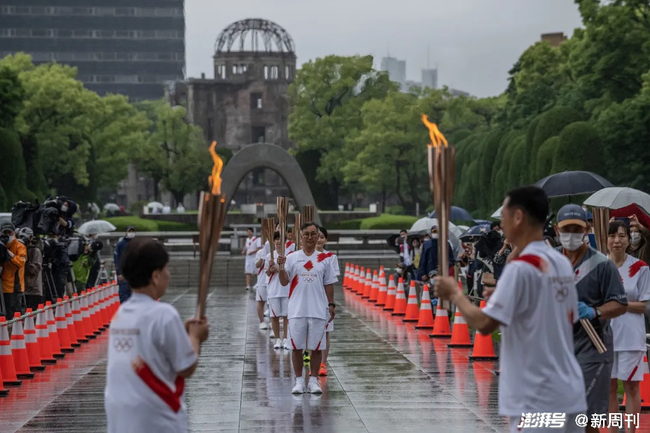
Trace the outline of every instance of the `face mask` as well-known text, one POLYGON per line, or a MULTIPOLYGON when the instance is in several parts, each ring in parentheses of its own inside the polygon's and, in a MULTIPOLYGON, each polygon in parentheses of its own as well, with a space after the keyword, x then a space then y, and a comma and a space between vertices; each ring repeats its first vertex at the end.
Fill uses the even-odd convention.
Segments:
POLYGON ((640 233, 638 232, 632 232, 630 236, 630 238, 631 244, 636 245, 640 243, 641 237, 640 233))
POLYGON ((569 251, 575 251, 585 244, 583 242, 584 237, 584 233, 560 233, 560 241, 563 247, 564 248, 569 251))
POLYGON ((126 233, 126 238, 131 239, 135 237, 135 232, 130 232, 126 233))
POLYGON ((62 206, 61 209, 62 212, 66 212, 68 211, 68 207, 66 206, 62 206))
POLYGON ((432 239, 438 239, 438 234, 436 233, 431 235, 432 237, 432 239))
POLYGON ((15 236, 9 236, 8 239, 9 243, 13 242, 15 240, 15 236))

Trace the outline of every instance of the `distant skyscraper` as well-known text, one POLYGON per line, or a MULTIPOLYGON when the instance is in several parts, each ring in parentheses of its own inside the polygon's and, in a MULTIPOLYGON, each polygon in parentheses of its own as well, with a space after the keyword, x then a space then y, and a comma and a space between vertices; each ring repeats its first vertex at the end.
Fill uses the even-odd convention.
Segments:
POLYGON ((541 36, 541 40, 548 43, 552 46, 554 47, 558 47, 561 43, 568 39, 567 38, 562 32, 558 32, 556 33, 552 33, 542 34, 541 36))
POLYGON ((380 70, 388 72, 390 79, 395 82, 399 83, 403 89, 406 85, 406 62, 392 57, 383 57, 381 63, 380 70))
POLYGON ((184 79, 185 53, 185 43, 184 0, 95 0, 91 1, 75 0, 2 0, 0 8, 0 58, 21 51, 31 54, 35 65, 52 61, 78 67, 78 77, 86 87, 101 94, 116 93, 128 95, 133 101, 162 98, 164 94, 163 82, 184 79))
POLYGON ((431 89, 437 89, 438 79, 438 69, 422 69, 422 84, 421 82, 422 87, 427 87, 431 89))

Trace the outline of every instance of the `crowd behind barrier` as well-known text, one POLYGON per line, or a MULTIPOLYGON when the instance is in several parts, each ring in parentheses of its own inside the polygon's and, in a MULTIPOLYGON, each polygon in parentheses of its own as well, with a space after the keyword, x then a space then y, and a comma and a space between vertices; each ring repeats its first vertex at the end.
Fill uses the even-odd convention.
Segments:
POLYGON ((31 379, 40 371, 45 370, 47 366, 65 358, 66 354, 74 352, 77 347, 94 339, 109 327, 111 319, 120 306, 117 282, 112 281, 91 289, 60 298, 54 303, 47 301, 44 305, 40 304, 36 310, 29 309, 23 314, 16 312, 11 320, 6 320, 5 316, 0 316, 0 396, 8 395, 10 390, 4 387, 20 386, 23 379, 31 379))

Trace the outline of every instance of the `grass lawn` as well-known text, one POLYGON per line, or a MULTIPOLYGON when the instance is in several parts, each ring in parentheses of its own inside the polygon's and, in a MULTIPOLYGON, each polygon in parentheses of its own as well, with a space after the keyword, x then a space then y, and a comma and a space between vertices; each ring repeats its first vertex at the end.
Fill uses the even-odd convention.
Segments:
POLYGON ((158 221, 146 219, 135 216, 122 216, 120 217, 107 218, 106 221, 110 222, 117 228, 116 232, 124 232, 128 226, 133 226, 137 232, 174 231, 197 231, 198 229, 196 224, 188 224, 164 221, 158 221))

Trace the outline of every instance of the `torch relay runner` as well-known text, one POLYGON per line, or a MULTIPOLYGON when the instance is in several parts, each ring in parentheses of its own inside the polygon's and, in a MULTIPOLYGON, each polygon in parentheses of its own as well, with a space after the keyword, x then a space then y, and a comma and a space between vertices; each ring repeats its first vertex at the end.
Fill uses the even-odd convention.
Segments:
MULTIPOLYGON (((326 253, 318 253, 315 248, 320 234, 317 225, 312 222, 306 222, 301 227, 302 249, 288 256, 280 256, 276 259, 280 269, 279 277, 281 285, 289 285, 289 300, 288 305, 289 333, 292 351, 292 361, 297 381, 291 393, 300 394, 305 393, 305 381, 303 377, 303 353, 305 349, 312 351, 310 366, 312 372, 318 372, 322 359, 322 351, 326 346, 326 326, 335 318, 334 290, 333 284, 337 282, 336 271, 326 253)), ((308 392, 316 394, 322 393, 317 377, 313 376, 309 379, 308 392)))
POLYGON ((576 426, 575 417, 587 410, 583 374, 574 353, 573 325, 579 321, 578 296, 573 269, 568 259, 548 246, 543 239, 543 230, 549 210, 548 198, 544 191, 534 186, 527 186, 511 190, 503 202, 502 225, 505 235, 519 253, 513 253, 484 309, 479 309, 458 288, 456 280, 452 277, 436 277, 435 282, 436 296, 453 302, 471 327, 483 334, 491 333, 500 327, 502 332, 501 361, 501 373, 499 383, 499 413, 510 418, 510 432, 532 431, 537 432, 585 432, 584 427, 576 426), (530 428, 525 416, 540 413, 566 413, 562 427, 548 428, 530 428))
POLYGON ((169 257, 163 246, 153 240, 137 238, 130 241, 124 252, 121 265, 122 275, 133 291, 132 296, 120 306, 111 323, 108 352, 107 381, 105 391, 105 408, 107 416, 109 433, 126 433, 165 432, 174 433, 189 432, 188 418, 184 401, 185 379, 193 375, 197 367, 200 346, 208 338, 209 326, 205 318, 187 320, 184 325, 177 310, 169 304, 157 301, 164 295, 170 279, 168 264, 169 257))

